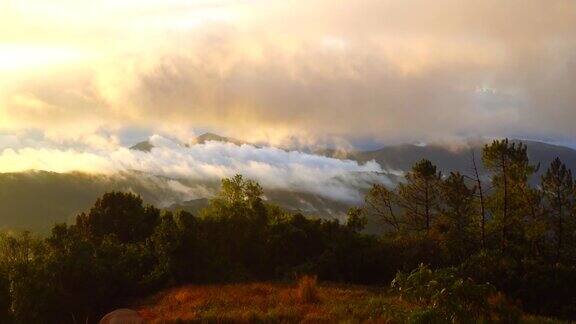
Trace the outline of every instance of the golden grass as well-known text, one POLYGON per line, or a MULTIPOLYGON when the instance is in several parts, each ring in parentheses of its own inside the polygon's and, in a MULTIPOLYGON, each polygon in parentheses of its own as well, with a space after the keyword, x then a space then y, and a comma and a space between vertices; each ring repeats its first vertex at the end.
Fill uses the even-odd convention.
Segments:
POLYGON ((159 294, 143 302, 139 310, 140 314, 152 323, 252 323, 256 322, 267 323, 332 323, 346 318, 381 323, 393 322, 383 314, 376 313, 364 306, 376 300, 375 306, 379 308, 388 303, 393 309, 398 300, 391 298, 382 298, 382 291, 359 286, 325 285, 318 285, 314 277, 305 277, 296 285, 273 283, 259 283, 201 286, 191 285, 173 289, 159 294))
POLYGON ((299 279, 298 283, 297 292, 300 302, 305 304, 318 302, 317 278, 318 277, 306 275, 299 279))
MULTIPOLYGON (((398 297, 387 293, 385 289, 379 289, 372 287, 318 283, 314 277, 303 277, 296 284, 274 283, 255 283, 220 285, 189 285, 165 291, 140 302, 136 308, 141 315, 150 323, 404 323, 408 322, 411 314, 419 306, 410 304, 398 297)), ((540 317, 523 316, 521 323, 563 323, 563 322, 540 317)))

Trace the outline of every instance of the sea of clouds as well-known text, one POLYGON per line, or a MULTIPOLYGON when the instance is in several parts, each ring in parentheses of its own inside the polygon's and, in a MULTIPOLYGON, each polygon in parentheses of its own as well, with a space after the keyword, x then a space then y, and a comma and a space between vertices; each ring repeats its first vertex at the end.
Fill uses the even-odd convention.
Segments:
POLYGON ((210 190, 200 190, 199 183, 217 183, 220 179, 240 174, 248 178, 257 180, 265 189, 305 192, 336 200, 347 202, 356 202, 362 199, 361 192, 374 183, 392 184, 392 180, 379 164, 373 161, 362 164, 355 161, 337 159, 296 151, 288 151, 272 147, 258 147, 246 144, 241 146, 230 143, 210 141, 205 143, 187 146, 177 141, 158 135, 153 135, 148 140, 154 147, 149 151, 134 150, 120 145, 85 145, 81 147, 59 147, 53 144, 24 143, 19 142, 0 149, 0 172, 24 172, 32 170, 41 170, 61 173, 80 172, 113 176, 136 172, 148 176, 161 177, 169 189, 188 199, 206 195, 210 190))

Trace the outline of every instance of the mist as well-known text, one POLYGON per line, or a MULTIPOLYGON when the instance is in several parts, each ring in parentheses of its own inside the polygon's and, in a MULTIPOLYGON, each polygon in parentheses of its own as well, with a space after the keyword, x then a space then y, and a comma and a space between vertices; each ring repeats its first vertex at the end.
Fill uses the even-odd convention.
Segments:
POLYGON ((286 151, 271 147, 259 147, 211 141, 204 144, 185 146, 180 142, 157 135, 152 135, 149 140, 154 147, 148 152, 129 149, 121 146, 111 146, 91 147, 87 145, 81 148, 58 148, 57 144, 35 144, 35 147, 22 142, 18 148, 4 148, 0 154, 0 172, 22 172, 32 170, 41 170, 61 173, 80 172, 95 174, 111 175, 135 172, 167 178, 164 185, 183 199, 199 198, 214 190, 209 188, 202 190, 193 186, 204 183, 218 183, 221 179, 239 174, 258 181, 265 189, 307 192, 331 199, 349 202, 358 202, 361 198, 360 190, 368 188, 372 183, 393 184, 379 164, 373 161, 362 164, 353 161, 336 159, 294 151, 286 151))

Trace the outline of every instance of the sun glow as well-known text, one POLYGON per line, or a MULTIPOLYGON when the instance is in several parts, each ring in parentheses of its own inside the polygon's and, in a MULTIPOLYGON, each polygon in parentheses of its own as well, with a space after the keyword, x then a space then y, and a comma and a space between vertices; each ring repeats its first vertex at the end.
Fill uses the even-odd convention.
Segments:
POLYGON ((86 55, 76 48, 64 47, 52 47, 35 45, 9 44, 0 44, 0 71, 15 71, 36 69, 44 67, 73 62, 83 58, 86 55))

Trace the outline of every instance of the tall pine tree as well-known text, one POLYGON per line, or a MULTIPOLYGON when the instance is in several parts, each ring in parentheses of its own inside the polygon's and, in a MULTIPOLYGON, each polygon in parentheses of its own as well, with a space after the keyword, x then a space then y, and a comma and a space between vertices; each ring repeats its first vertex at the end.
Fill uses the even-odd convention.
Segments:
POLYGON ((499 231, 501 236, 500 245, 502 252, 506 252, 510 247, 511 243, 522 244, 525 238, 524 225, 527 216, 532 214, 530 204, 526 204, 526 196, 530 188, 528 184, 529 177, 535 172, 536 168, 529 163, 526 145, 505 140, 495 140, 490 144, 485 145, 482 158, 485 168, 492 172, 492 184, 495 190, 491 198, 491 208, 495 230, 499 231))
POLYGON ((430 160, 424 159, 415 164, 412 169, 406 176, 406 183, 399 184, 398 191, 401 205, 404 209, 407 224, 410 229, 429 232, 432 227, 433 223, 438 211, 440 200, 440 195, 441 173, 437 171, 437 168, 430 160))
POLYGON ((546 206, 549 211, 549 216, 554 234, 555 246, 555 261, 560 262, 563 258, 566 233, 568 233, 568 221, 567 216, 571 213, 574 200, 574 183, 571 170, 567 169, 566 165, 557 157, 551 164, 541 179, 541 185, 546 206))

